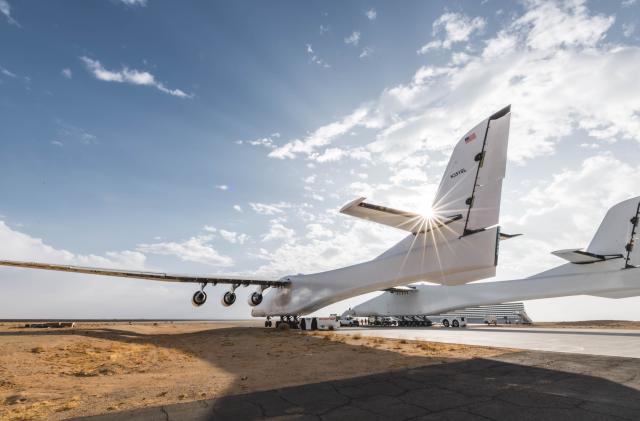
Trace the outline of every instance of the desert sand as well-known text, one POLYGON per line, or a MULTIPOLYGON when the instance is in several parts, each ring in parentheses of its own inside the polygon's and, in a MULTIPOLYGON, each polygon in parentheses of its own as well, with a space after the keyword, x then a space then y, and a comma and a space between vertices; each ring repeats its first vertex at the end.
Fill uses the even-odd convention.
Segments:
POLYGON ((0 323, 0 420, 45 419, 55 420, 162 404, 190 401, 345 378, 465 359, 498 355, 511 350, 471 346, 360 337, 321 332, 281 331, 234 323, 78 323, 75 328, 53 329, 28 329, 17 323, 0 323))

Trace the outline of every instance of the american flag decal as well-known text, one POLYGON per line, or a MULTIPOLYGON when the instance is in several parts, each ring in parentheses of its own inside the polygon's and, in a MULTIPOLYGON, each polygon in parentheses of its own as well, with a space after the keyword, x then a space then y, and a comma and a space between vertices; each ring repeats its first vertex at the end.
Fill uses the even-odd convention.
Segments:
POLYGON ((474 131, 473 133, 472 133, 464 138, 465 142, 466 143, 468 144, 469 143, 476 139, 476 135, 474 131))

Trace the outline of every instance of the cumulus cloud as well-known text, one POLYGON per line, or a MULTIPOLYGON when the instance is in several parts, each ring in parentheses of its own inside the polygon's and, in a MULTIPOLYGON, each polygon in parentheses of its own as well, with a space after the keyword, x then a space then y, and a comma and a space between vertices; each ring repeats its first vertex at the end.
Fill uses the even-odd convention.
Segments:
POLYGON ((219 184, 221 185, 216 185, 215 188, 222 191, 227 191, 229 188, 229 186, 225 184, 219 184))
POLYGON ((268 232, 262 236, 262 241, 265 242, 273 240, 283 240, 287 242, 294 240, 296 234, 294 230, 285 226, 281 219, 275 219, 270 221, 270 228, 268 232))
POLYGON ((61 73, 65 78, 70 79, 72 78, 72 72, 70 68, 64 68, 61 72, 61 73))
POLYGON ((236 205, 233 206, 233 209, 238 212, 241 213, 243 213, 243 210, 241 206, 236 204, 236 205))
POLYGON ((85 65, 87 69, 96 79, 109 82, 123 83, 146 86, 151 86, 164 93, 182 98, 192 98, 193 94, 188 94, 179 89, 169 89, 161 82, 157 81, 151 73, 134 69, 130 69, 127 67, 123 67, 122 70, 116 71, 105 69, 98 59, 97 61, 85 56, 79 57, 85 65))
POLYGON ((359 44, 360 38, 361 35, 359 31, 353 31, 349 36, 344 39, 345 44, 349 45, 356 46, 359 44))
POLYGON ((370 9, 365 12, 365 15, 368 19, 373 21, 374 20, 377 18, 377 11, 374 9, 370 9))
POLYGON ((231 267, 234 263, 232 258, 221 254, 212 246, 211 241, 214 235, 208 234, 195 236, 181 242, 162 242, 147 244, 141 244, 137 246, 136 250, 143 253, 176 257, 185 262, 194 262, 216 267, 231 267))
POLYGON ((220 228, 219 232, 220 236, 225 240, 231 243, 243 245, 249 238, 248 234, 233 232, 235 231, 228 231, 220 228))
POLYGON ((433 36, 443 34, 445 38, 433 40, 421 47, 418 51, 419 54, 424 54, 431 50, 440 48, 449 49, 455 44, 468 41, 470 37, 474 32, 478 32, 484 29, 486 25, 486 20, 481 17, 472 18, 460 13, 445 13, 436 20, 433 24, 433 36))
MULTIPOLYGON (((332 145, 357 128, 373 129, 375 139, 364 147, 374 161, 398 162, 425 151, 447 151, 458 137, 483 117, 509 104, 513 104, 512 130, 509 158, 521 164, 532 158, 553 153, 559 141, 580 129, 594 139, 608 140, 623 138, 640 140, 640 95, 632 87, 637 86, 636 69, 640 67, 640 47, 605 43, 604 39, 614 21, 614 17, 590 13, 582 1, 564 2, 531 2, 521 16, 516 16, 494 35, 483 41, 484 47, 477 50, 453 53, 451 63, 444 66, 424 66, 417 70, 410 82, 385 89, 376 100, 365 103, 343 118, 320 127, 304 138, 294 139, 271 151, 269 156, 274 158, 321 157, 331 158, 337 154, 332 145)), ((465 39, 469 34, 450 25, 451 41, 465 39)), ((446 28, 453 18, 446 13, 433 25, 446 28)), ((471 27, 478 28, 484 24, 476 23, 471 27)))

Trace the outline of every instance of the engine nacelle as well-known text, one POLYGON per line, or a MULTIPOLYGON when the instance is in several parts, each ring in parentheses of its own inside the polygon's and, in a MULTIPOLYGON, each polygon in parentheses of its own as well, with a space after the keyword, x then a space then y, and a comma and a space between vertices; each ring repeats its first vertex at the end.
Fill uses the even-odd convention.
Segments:
POLYGON ((235 303, 236 299, 236 295, 234 292, 228 291, 223 296, 221 301, 223 305, 227 307, 230 306, 235 303))
POLYGON ((194 307, 198 307, 202 305, 206 302, 207 296, 205 292, 200 290, 195 292, 192 298, 192 304, 194 307))
POLYGON ((257 292, 253 292, 248 298, 248 304, 251 306, 256 306, 260 304, 263 300, 263 296, 261 293, 257 292))

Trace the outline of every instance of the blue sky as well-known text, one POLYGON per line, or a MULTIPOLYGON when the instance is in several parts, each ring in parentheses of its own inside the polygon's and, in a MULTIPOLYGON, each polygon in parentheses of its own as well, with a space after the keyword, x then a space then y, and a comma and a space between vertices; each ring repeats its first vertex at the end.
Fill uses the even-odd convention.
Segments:
MULTIPOLYGON (((640 193, 637 175, 640 168, 639 5, 636 1, 482 2, 256 2, 79 1, 39 2, 0 0, 0 250, 2 257, 193 273, 239 273, 272 276, 329 269, 374 257, 402 237, 401 233, 336 214, 336 208, 361 195, 379 203, 409 210, 428 208, 453 144, 461 133, 505 104, 513 104, 509 167, 503 197, 502 229, 526 234, 502 246, 499 279, 527 276, 562 262, 548 253, 556 249, 586 246, 608 206, 640 193)), ((193 310, 189 302, 193 287, 159 285, 146 282, 2 269, 1 317, 244 317, 250 313, 244 302, 225 310, 213 298, 204 308, 193 310)), ((527 303, 533 318, 640 318, 639 299, 609 300, 583 297, 527 303)), ((343 311, 348 302, 327 311, 343 311)))

